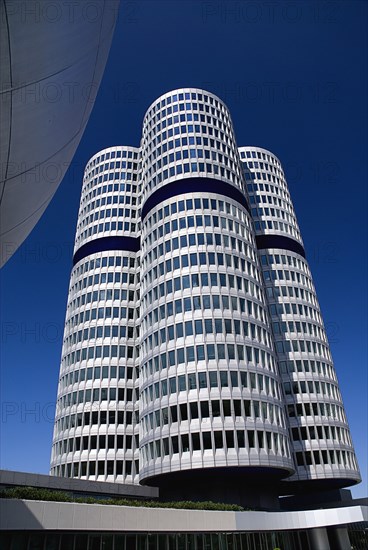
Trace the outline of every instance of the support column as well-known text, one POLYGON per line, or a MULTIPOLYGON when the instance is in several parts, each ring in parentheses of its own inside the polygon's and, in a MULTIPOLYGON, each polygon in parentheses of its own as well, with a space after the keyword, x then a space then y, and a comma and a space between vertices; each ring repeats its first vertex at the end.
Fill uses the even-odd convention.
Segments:
POLYGON ((328 533, 331 544, 334 550, 351 550, 351 545, 349 537, 347 527, 333 527, 328 529, 328 533))
POLYGON ((311 529, 308 533, 309 541, 311 550, 331 550, 331 549, 326 528, 317 528, 311 529))

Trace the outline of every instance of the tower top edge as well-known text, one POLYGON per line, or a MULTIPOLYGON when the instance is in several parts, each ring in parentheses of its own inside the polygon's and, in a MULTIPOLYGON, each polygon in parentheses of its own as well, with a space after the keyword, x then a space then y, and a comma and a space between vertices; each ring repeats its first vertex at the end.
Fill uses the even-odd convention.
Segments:
POLYGON ((238 149, 239 153, 243 151, 253 151, 260 152, 271 155, 273 158, 277 160, 280 164, 281 166, 281 162, 280 160, 277 156, 276 154, 269 150, 258 146, 246 145, 248 146, 238 146, 238 149))
POLYGON ((115 145, 103 149, 98 151, 90 157, 86 164, 86 169, 90 163, 98 157, 102 155, 110 152, 119 151, 127 151, 139 153, 140 149, 141 148, 133 146, 125 145, 115 145))
POLYGON ((202 88, 190 87, 186 87, 184 88, 179 88, 168 91, 158 97, 151 103, 147 109, 144 114, 143 120, 145 120, 148 113, 156 104, 165 99, 178 94, 193 93, 206 95, 213 98, 219 102, 228 110, 229 110, 226 104, 220 97, 213 93, 209 91, 202 88))

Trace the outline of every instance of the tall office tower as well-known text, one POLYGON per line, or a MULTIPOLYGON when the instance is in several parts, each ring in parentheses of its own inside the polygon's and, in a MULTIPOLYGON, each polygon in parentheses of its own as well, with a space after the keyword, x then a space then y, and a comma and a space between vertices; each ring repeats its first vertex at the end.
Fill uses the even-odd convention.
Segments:
POLYGON ((153 103, 145 115, 141 145, 142 167, 141 303, 140 446, 140 482, 160 486, 164 494, 198 495, 212 497, 232 498, 250 488, 253 482, 258 483, 257 496, 262 494, 261 485, 290 475, 293 470, 279 376, 275 358, 250 212, 244 193, 243 177, 230 116, 226 106, 215 96, 201 90, 185 89, 166 94, 153 103))
POLYGON ((58 397, 51 472, 56 475, 159 486, 164 498, 202 498, 246 503, 268 507, 280 492, 297 490, 303 480, 319 482, 320 486, 340 487, 360 480, 319 308, 290 197, 279 161, 269 152, 255 148, 241 148, 239 156, 230 115, 222 101, 211 93, 196 89, 182 89, 165 94, 152 104, 144 118, 140 148, 112 147, 97 154, 88 162, 84 177, 68 303, 58 397))
POLYGON ((138 402, 138 381, 139 359, 138 339, 139 295, 139 239, 140 223, 138 215, 138 149, 130 147, 112 147, 99 152, 90 159, 85 170, 75 241, 74 255, 69 292, 60 373, 51 464, 51 473, 55 475, 109 481, 138 482, 139 443, 138 402))
POLYGON ((269 151, 256 147, 241 147, 239 151, 244 170, 259 255, 272 325, 279 367, 282 378, 284 395, 290 429, 296 473, 287 480, 285 491, 290 491, 290 483, 299 488, 309 487, 332 488, 347 486, 360 480, 359 472, 323 322, 317 297, 290 195, 280 161, 269 151))

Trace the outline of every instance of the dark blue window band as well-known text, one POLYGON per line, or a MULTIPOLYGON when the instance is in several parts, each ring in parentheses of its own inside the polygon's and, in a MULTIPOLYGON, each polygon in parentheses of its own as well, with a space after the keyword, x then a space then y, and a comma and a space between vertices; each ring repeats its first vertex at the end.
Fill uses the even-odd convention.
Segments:
POLYGON ((300 255, 305 258, 306 257, 304 249, 302 245, 293 239, 284 236, 274 235, 261 235, 256 237, 257 248, 260 249, 275 248, 288 250, 296 253, 300 255))
POLYGON ((179 180, 169 183, 158 189, 147 199, 142 208, 141 217, 143 221, 150 210, 162 202, 175 196, 195 192, 216 193, 233 199, 243 206, 249 211, 249 207, 246 199, 243 193, 234 186, 216 179, 208 178, 193 177, 179 180))
POLYGON ((132 252, 137 252, 140 248, 140 238, 120 236, 113 236, 109 237, 101 237, 88 242, 79 248, 74 255, 73 260, 73 266, 88 255, 100 252, 115 250, 122 250, 132 252))

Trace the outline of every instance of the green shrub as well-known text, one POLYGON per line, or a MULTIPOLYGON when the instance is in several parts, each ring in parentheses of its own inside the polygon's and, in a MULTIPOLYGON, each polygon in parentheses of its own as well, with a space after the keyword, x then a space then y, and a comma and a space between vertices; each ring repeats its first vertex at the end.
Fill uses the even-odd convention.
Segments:
POLYGON ((50 501, 65 502, 71 502, 92 504, 139 507, 166 508, 196 510, 231 511, 244 511, 244 508, 235 504, 216 503, 211 501, 201 502, 183 501, 167 502, 136 500, 131 500, 126 498, 120 499, 109 498, 101 499, 95 497, 75 496, 69 494, 65 492, 41 488, 27 487, 15 487, 4 490, 0 492, 0 498, 50 501))

